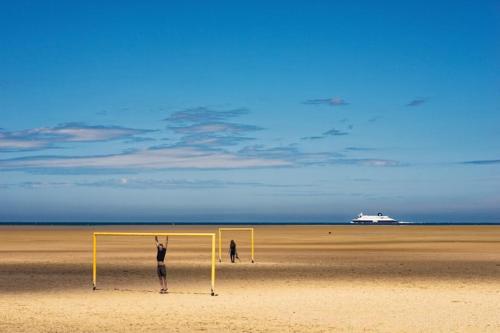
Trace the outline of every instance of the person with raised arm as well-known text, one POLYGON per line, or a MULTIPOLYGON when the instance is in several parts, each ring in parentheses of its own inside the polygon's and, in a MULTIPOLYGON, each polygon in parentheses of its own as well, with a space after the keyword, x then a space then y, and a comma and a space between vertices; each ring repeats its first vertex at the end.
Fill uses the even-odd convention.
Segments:
POLYGON ((156 235, 155 237, 155 241, 157 249, 157 258, 156 256, 157 264, 157 272, 161 288, 160 293, 163 294, 167 293, 168 288, 167 287, 167 281, 166 279, 167 275, 165 262, 164 262, 167 250, 168 244, 168 236, 166 236, 166 240, 165 245, 164 245, 158 241, 158 237, 156 235))

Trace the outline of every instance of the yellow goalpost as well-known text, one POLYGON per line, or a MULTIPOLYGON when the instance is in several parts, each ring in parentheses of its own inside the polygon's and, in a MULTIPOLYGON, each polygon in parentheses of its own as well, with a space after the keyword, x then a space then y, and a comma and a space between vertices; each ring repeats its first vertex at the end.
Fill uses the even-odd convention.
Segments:
POLYGON ((215 294, 215 265, 216 261, 215 256, 215 233, 140 233, 118 232, 94 232, 93 235, 93 289, 96 290, 97 274, 97 236, 182 236, 205 237, 211 237, 211 295, 214 296, 215 294))
POLYGON ((239 228, 235 227, 233 228, 220 228, 218 229, 218 233, 219 245, 218 243, 219 249, 219 262, 223 261, 222 260, 222 232, 225 231, 248 231, 250 232, 251 242, 251 262, 254 263, 254 228, 239 228))

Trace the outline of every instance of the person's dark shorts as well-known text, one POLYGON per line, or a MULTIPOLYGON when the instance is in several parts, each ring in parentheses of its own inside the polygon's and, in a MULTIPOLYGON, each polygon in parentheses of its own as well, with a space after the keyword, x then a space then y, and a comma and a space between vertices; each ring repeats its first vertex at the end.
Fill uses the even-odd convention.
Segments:
POLYGON ((166 271, 166 266, 164 265, 158 265, 157 268, 157 273, 159 278, 164 277, 165 279, 167 274, 166 271))

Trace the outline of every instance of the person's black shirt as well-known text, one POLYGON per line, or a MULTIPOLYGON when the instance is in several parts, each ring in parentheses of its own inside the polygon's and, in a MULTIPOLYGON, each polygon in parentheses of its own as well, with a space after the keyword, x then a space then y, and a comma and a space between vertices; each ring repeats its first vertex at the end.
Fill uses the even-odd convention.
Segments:
POLYGON ((158 245, 157 252, 157 261, 164 261, 164 260, 166 253, 167 249, 165 248, 160 249, 160 248, 158 245))

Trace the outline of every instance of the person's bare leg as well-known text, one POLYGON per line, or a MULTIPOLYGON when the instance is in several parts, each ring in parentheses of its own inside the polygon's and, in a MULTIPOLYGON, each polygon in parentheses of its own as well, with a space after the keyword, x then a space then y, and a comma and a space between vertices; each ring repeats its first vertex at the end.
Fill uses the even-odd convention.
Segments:
POLYGON ((163 277, 164 286, 164 290, 167 291, 168 289, 166 277, 164 279, 163 277))
POLYGON ((163 282, 163 278, 161 277, 159 277, 159 282, 161 287, 161 291, 165 290, 164 289, 163 282))

